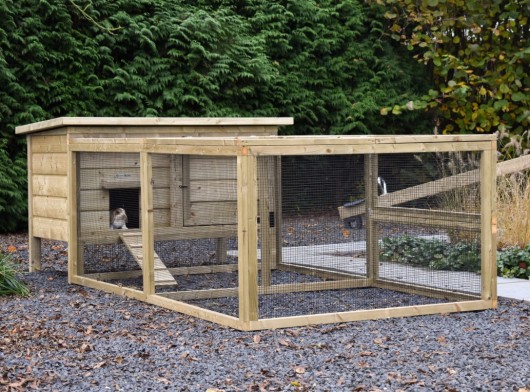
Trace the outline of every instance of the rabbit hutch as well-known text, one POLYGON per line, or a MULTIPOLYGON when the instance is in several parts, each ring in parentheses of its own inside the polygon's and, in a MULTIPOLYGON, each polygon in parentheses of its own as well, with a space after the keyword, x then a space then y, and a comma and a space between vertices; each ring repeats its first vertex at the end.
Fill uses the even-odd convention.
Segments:
POLYGON ((30 216, 33 269, 38 267, 39 238, 58 238, 69 242, 69 282, 116 293, 241 330, 255 330, 380 318, 487 309, 496 307, 495 217, 496 141, 494 135, 342 136, 276 136, 278 127, 292 124, 291 118, 254 119, 63 119, 17 128, 18 133, 28 133, 30 169, 30 216), (65 177, 61 186, 41 180, 39 170, 60 166, 51 159, 62 137, 62 172, 48 177, 65 177), (42 213, 61 210, 60 218, 42 213), (63 227, 44 220, 64 220, 63 227), (53 195, 42 194, 44 189, 55 189, 53 195), (59 197, 63 202, 60 209, 53 204, 59 197))

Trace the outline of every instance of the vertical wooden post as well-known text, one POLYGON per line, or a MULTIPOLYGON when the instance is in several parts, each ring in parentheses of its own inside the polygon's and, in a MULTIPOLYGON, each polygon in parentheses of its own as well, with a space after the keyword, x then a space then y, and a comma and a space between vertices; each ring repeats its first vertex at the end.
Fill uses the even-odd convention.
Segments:
POLYGON ((243 146, 241 153, 237 157, 237 200, 238 222, 238 270, 239 286, 238 290, 239 306, 239 318, 241 322, 246 323, 258 320, 258 300, 257 277, 257 202, 256 157, 248 154, 248 150, 243 146))
POLYGON ((274 183, 271 183, 272 157, 264 157, 259 157, 258 164, 258 214, 260 218, 261 262, 261 286, 270 286, 271 282, 271 272, 274 262, 274 249, 275 243, 274 241, 275 231, 272 225, 270 213, 273 211, 273 196, 271 193, 271 187, 274 183))
POLYGON ((366 210, 365 217, 366 225, 367 278, 373 282, 379 278, 379 257, 378 234, 377 224, 372 217, 372 213, 377 204, 378 190, 377 186, 378 168, 378 155, 374 154, 366 154, 364 162, 365 192, 365 202, 366 210))
POLYGON ((67 171, 68 185, 68 258, 68 280, 71 284, 74 277, 84 274, 83 248, 79 246, 79 200, 79 153, 68 151, 67 155, 68 163, 67 171))
POLYGON ((282 229, 282 195, 281 156, 279 156, 274 159, 274 177, 273 182, 274 190, 273 188, 274 200, 274 220, 275 222, 274 227, 275 231, 274 242, 275 252, 274 263, 273 267, 277 268, 278 265, 282 263, 282 250, 283 246, 282 229))
POLYGON ((27 136, 27 156, 28 188, 28 216, 29 262, 29 271, 33 272, 41 270, 41 239, 33 236, 33 173, 32 140, 31 136, 27 136))
POLYGON ((183 181, 182 174, 183 176, 182 155, 171 155, 170 160, 170 226, 179 228, 183 226, 183 198, 182 191, 183 181))
POLYGON ((481 296, 483 300, 491 301, 494 307, 497 303, 497 277, 496 254, 496 233, 497 229, 496 206, 496 141, 491 143, 491 149, 482 151, 480 165, 480 185, 481 207, 481 296))
POLYGON ((143 289, 146 296, 155 294, 154 273, 154 228, 153 205, 153 189, 152 166, 152 155, 142 150, 140 154, 141 194, 142 239, 143 257, 143 289))

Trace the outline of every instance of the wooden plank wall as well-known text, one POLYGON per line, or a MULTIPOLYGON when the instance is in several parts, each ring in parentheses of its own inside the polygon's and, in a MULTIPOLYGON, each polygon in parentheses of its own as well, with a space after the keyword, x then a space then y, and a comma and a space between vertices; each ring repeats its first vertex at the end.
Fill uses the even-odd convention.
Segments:
POLYGON ((183 157, 183 166, 184 174, 183 178, 184 202, 184 225, 189 226, 204 225, 237 224, 237 170, 235 157, 216 157, 191 155, 183 157))
MULTIPOLYGON (((80 153, 80 201, 79 205, 80 217, 80 228, 82 235, 92 234, 97 231, 109 229, 109 189, 125 188, 129 187, 140 188, 140 153, 80 153)), ((170 170, 170 155, 154 154, 153 159, 154 203, 154 219, 156 227, 168 227, 170 220, 170 194, 169 190, 170 170)))
POLYGON ((30 205, 30 220, 32 237, 44 238, 64 241, 68 241, 67 166, 67 142, 66 135, 34 135, 30 138, 29 145, 31 153, 29 157, 29 175, 30 205))

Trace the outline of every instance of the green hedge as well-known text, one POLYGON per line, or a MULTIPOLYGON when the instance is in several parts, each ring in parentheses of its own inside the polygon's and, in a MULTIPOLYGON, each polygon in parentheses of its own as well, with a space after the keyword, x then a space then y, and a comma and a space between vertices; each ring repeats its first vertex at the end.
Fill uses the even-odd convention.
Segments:
POLYGON ((0 3, 0 138, 0 178, 7 179, 4 194, 0 196, 0 231, 9 231, 24 225, 26 203, 24 139, 13 135, 16 126, 61 116, 294 116, 296 125, 283 131, 289 134, 338 134, 377 133, 430 132, 429 125, 418 125, 414 117, 392 118, 379 116, 379 108, 402 99, 413 99, 422 95, 429 87, 423 68, 411 58, 412 54, 384 36, 387 21, 383 17, 384 10, 360 0, 330 1, 284 0, 276 2, 262 0, 181 2, 165 0, 7 0, 0 3))

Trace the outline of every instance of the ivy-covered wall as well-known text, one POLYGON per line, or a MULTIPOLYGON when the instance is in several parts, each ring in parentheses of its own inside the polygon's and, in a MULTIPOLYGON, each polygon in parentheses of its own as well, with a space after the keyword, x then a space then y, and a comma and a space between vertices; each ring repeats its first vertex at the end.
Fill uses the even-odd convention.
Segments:
POLYGON ((283 131, 292 134, 333 134, 430 132, 430 124, 419 123, 412 115, 396 118, 379 116, 380 107, 399 101, 415 99, 429 90, 422 65, 416 63, 405 49, 385 37, 384 11, 361 0, 332 1, 286 0, 272 2, 264 0, 206 0, 198 1, 144 0, 8 0, 0 2, 0 155, 0 231, 10 231, 23 227, 26 213, 25 140, 14 135, 15 126, 61 116, 294 116, 296 125, 283 131))

